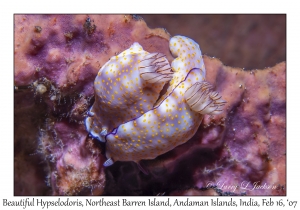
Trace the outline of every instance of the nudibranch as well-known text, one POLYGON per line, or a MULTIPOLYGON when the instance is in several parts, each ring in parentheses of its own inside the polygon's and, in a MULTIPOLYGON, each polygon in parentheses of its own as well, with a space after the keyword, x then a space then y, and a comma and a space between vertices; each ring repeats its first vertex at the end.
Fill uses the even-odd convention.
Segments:
POLYGON ((137 43, 133 43, 130 48, 124 51, 118 55, 113 57, 100 69, 94 82, 95 98, 95 102, 87 114, 89 115, 85 120, 85 124, 86 128, 93 137, 103 142, 105 141, 105 136, 119 125, 124 123, 143 114, 152 108, 154 103, 156 102, 162 89, 166 82, 172 79, 173 72, 172 71, 168 61, 164 55, 160 53, 149 53, 143 50, 142 46, 137 43))
POLYGON ((165 57, 159 53, 149 53, 142 51, 142 48, 136 43, 129 49, 120 54, 124 55, 125 59, 128 54, 132 60, 131 65, 122 60, 123 64, 129 65, 128 71, 123 72, 124 67, 117 68, 116 59, 114 56, 100 71, 95 81, 95 90, 96 97, 95 102, 90 111, 89 116, 86 121, 86 126, 91 135, 101 140, 106 139, 106 156, 108 159, 103 166, 108 166, 112 164, 116 161, 131 161, 138 162, 143 159, 153 159, 162 154, 189 140, 196 132, 203 118, 203 114, 217 114, 221 112, 225 102, 218 93, 213 91, 211 85, 205 81, 205 76, 206 72, 201 52, 199 45, 189 38, 182 36, 176 36, 171 38, 169 45, 171 53, 177 58, 172 61, 171 68, 165 57), (113 97, 108 93, 114 90, 109 90, 115 77, 122 83, 119 90, 118 95, 113 97), (161 90, 164 84, 169 81, 169 87, 166 93, 158 99, 161 90), (112 110, 117 114, 110 118, 104 110, 112 110), (147 94, 138 94, 140 89, 151 88, 147 94), (113 77, 115 74, 109 72, 110 67, 113 71, 120 72, 123 68, 121 75, 113 77), (130 90, 123 87, 127 84, 129 88, 129 84, 136 85, 131 89, 136 91, 134 93, 130 90), (130 99, 136 99, 132 105, 128 107, 126 100, 130 99), (130 81, 136 79, 139 83, 131 83, 130 81), (135 49, 140 49, 140 52, 136 52, 135 49), (102 116, 106 113, 108 118, 102 116), (132 75, 128 74, 132 70, 132 75), (120 100, 115 99, 120 96, 120 100), (137 98, 133 97, 137 94, 137 98))

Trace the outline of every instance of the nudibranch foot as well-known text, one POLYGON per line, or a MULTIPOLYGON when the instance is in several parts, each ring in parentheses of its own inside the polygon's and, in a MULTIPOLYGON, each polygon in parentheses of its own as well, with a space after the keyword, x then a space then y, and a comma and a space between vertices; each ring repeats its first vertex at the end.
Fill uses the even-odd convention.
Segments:
POLYGON ((192 110, 203 115, 206 114, 217 114, 221 112, 222 112, 222 107, 225 105, 226 101, 222 100, 220 94, 211 90, 213 89, 212 85, 207 82, 197 82, 191 86, 185 93, 185 100, 192 110))
POLYGON ((94 138, 101 142, 105 143, 106 142, 105 135, 101 135, 101 132, 100 135, 92 132, 89 134, 94 138))
POLYGON ((101 142, 106 142, 105 136, 106 136, 108 132, 107 133, 107 129, 103 128, 101 132, 97 132, 99 131, 96 129, 92 129, 91 122, 93 122, 93 121, 95 114, 93 112, 89 111, 88 112, 88 116, 85 120, 85 125, 86 129, 89 133, 89 135, 98 140, 101 142))
POLYGON ((103 165, 105 167, 111 166, 114 162, 111 158, 110 158, 106 160, 103 165))
POLYGON ((139 69, 141 78, 150 83, 165 82, 166 82, 172 79, 173 73, 171 69, 170 65, 164 54, 160 53, 151 53, 145 56, 144 56, 143 60, 140 61, 139 65, 139 69))
POLYGON ((105 137, 107 134, 108 133, 106 129, 103 129, 100 133, 99 137, 99 141, 103 142, 107 142, 106 141, 105 137))
POLYGON ((89 117, 92 117, 96 114, 90 111, 88 111, 87 114, 89 117))

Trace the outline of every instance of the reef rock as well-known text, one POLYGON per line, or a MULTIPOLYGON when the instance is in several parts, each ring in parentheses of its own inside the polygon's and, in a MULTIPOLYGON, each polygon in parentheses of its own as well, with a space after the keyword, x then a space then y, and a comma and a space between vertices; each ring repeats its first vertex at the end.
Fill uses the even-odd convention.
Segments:
POLYGON ((286 66, 284 62, 268 69, 251 71, 227 67, 216 59, 204 57, 207 81, 211 83, 227 102, 221 114, 213 116, 205 114, 203 121, 195 135, 187 142, 152 160, 142 160, 141 165, 150 173, 146 176, 134 162, 117 162, 106 169, 102 165, 105 160, 104 144, 90 137, 83 124, 88 110, 94 102, 94 94, 93 83, 98 71, 108 60, 126 49, 136 41, 147 51, 163 53, 170 62, 174 59, 169 50, 169 35, 163 29, 149 29, 144 21, 136 16, 111 15, 15 15, 15 117, 14 121, 15 169, 15 195, 228 195, 286 195, 286 155, 286 138, 285 134, 286 124, 285 112, 286 108, 285 78, 286 66))
POLYGON ((14 81, 15 85, 15 115, 14 119, 15 165, 15 195, 42 195, 46 194, 61 195, 102 195, 105 185, 105 175, 102 165, 104 160, 103 147, 98 141, 89 138, 83 123, 87 111, 94 100, 94 90, 93 86, 94 80, 100 68, 113 56, 126 49, 135 42, 139 42, 147 52, 162 52, 168 60, 172 59, 168 46, 169 35, 162 29, 149 29, 144 21, 137 16, 123 15, 15 15, 15 47, 14 51, 15 61, 14 81))

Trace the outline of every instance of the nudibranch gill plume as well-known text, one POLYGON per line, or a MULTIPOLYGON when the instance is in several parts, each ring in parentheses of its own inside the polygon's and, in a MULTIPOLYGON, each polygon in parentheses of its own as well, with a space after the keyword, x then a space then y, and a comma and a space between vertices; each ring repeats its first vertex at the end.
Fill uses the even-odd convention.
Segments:
POLYGON ((111 58, 100 70, 94 82, 95 94, 95 102, 88 113, 85 123, 88 132, 95 138, 106 143, 106 155, 108 159, 103 165, 108 166, 117 161, 131 161, 138 162, 143 159, 152 159, 171 150, 177 146, 186 142, 195 134, 205 114, 217 114, 221 112, 225 102, 218 93, 213 91, 212 85, 205 81, 206 72, 200 48, 192 39, 182 36, 173 36, 169 42, 170 50, 175 58, 171 65, 162 53, 147 53, 138 43, 134 43, 131 47, 118 55, 111 58), (167 82, 169 86, 167 90, 159 99, 161 90, 167 82))

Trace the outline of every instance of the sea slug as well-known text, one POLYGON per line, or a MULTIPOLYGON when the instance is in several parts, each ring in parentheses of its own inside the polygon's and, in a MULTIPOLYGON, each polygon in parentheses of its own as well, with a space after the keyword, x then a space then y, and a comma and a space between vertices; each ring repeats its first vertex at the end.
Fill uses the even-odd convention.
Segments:
POLYGON ((134 43, 129 49, 110 59, 100 70, 95 80, 95 102, 89 112, 89 116, 85 121, 88 132, 94 137, 106 143, 106 155, 108 159, 103 166, 108 166, 117 161, 131 161, 138 162, 143 159, 153 159, 162 154, 189 140, 196 132, 205 114, 219 114, 225 102, 218 93, 213 91, 211 85, 204 80, 206 72, 199 45, 189 38, 182 36, 175 36, 170 39, 170 50, 175 57, 170 67, 167 59, 161 53, 147 53, 138 43, 134 43), (159 98, 160 91, 169 80, 169 87, 164 95, 159 98))

